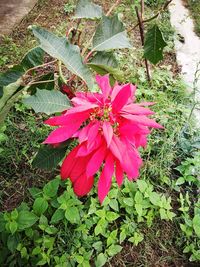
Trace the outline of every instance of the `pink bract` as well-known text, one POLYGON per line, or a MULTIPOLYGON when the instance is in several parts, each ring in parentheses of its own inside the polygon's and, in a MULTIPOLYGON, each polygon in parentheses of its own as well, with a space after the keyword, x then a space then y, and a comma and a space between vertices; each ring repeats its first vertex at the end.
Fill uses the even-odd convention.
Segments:
POLYGON ((98 182, 98 196, 101 204, 109 191, 111 186, 113 176, 115 176, 116 181, 119 186, 123 183, 124 175, 130 180, 136 180, 139 175, 139 170, 142 164, 142 160, 138 151, 138 147, 145 147, 147 143, 147 136, 150 132, 149 127, 154 128, 164 128, 147 116, 151 115, 155 113, 146 107, 155 103, 147 102, 138 104, 134 103, 136 87, 131 84, 120 85, 116 83, 113 88, 110 85, 108 75, 103 76, 97 75, 96 80, 98 85, 101 90, 101 93, 80 92, 72 99, 73 107, 61 115, 48 119, 45 123, 50 125, 59 127, 52 132, 44 142, 46 144, 53 144, 63 142, 70 138, 77 138, 79 143, 67 156, 62 163, 61 172, 62 179, 70 178, 75 192, 77 196, 85 196, 91 189, 94 182, 94 175, 101 169, 101 173, 98 182))

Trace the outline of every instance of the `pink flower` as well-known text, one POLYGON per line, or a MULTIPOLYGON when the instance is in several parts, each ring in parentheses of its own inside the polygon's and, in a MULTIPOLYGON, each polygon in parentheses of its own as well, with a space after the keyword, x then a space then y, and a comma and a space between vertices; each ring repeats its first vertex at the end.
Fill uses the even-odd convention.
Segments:
POLYGON ((142 103, 138 104, 134 103, 136 87, 132 84, 118 85, 117 83, 111 88, 108 75, 102 76, 97 75, 96 78, 97 83, 103 93, 92 93, 80 92, 72 99, 73 107, 67 111, 62 115, 50 118, 45 123, 50 125, 59 127, 52 132, 43 143, 50 144, 60 143, 70 138, 77 138, 79 143, 67 156, 64 160, 61 169, 61 175, 62 179, 70 178, 73 184, 74 192, 79 196, 85 196, 91 189, 94 182, 94 175, 102 168, 98 183, 98 196, 101 204, 110 190, 113 174, 119 186, 121 186, 125 173, 129 180, 136 180, 139 175, 139 170, 142 164, 142 161, 138 151, 138 147, 145 147, 147 143, 147 136, 150 132, 149 128, 164 128, 147 116, 151 115, 155 113, 146 107, 155 103, 142 103))

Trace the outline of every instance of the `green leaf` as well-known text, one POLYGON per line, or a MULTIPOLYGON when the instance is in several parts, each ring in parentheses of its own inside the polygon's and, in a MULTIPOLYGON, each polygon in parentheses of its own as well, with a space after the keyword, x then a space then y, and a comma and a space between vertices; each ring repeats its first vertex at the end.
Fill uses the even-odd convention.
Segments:
POLYGON ((161 198, 160 200, 160 195, 157 193, 156 192, 152 192, 150 195, 149 199, 152 204, 156 206, 159 206, 160 204, 161 198))
POLYGON ((12 221, 10 222, 9 223, 9 228, 12 235, 17 231, 18 225, 16 221, 12 221))
POLYGON ((76 7, 75 14, 75 18, 89 18, 91 19, 96 18, 100 18, 102 15, 102 8, 99 6, 95 4, 88 0, 79 0, 76 7))
POLYGON ((19 95, 20 91, 19 93, 16 93, 17 91, 20 87, 22 80, 20 79, 13 83, 12 83, 4 87, 3 88, 3 95, 1 99, 0 100, 0 125, 4 120, 6 116, 13 104, 17 99, 19 95))
POLYGON ((133 237, 129 238, 128 241, 135 244, 137 246, 142 240, 143 242, 144 237, 145 236, 141 233, 135 232, 133 237))
POLYGON ((27 211, 20 211, 18 217, 17 221, 19 230, 23 230, 30 227, 35 224, 35 223, 38 219, 38 218, 34 213, 27 211))
POLYGON ((7 246, 9 250, 10 250, 13 254, 16 249, 19 242, 19 237, 16 235, 9 235, 7 241, 7 246))
POLYGON ((39 39, 41 48, 50 55, 55 58, 63 62, 70 71, 85 81, 90 88, 92 88, 93 84, 93 80, 92 75, 90 71, 87 66, 83 64, 81 55, 80 54, 80 50, 78 46, 70 44, 68 40, 64 37, 59 37, 50 32, 46 30, 36 26, 32 26, 31 28, 35 37, 39 39))
POLYGON ((51 170, 55 169, 59 163, 64 157, 66 152, 67 147, 60 147, 54 148, 50 146, 43 146, 45 147, 41 147, 37 154, 32 163, 32 165, 34 168, 38 168, 42 169, 51 170))
POLYGON ((32 197, 35 199, 42 195, 42 193, 41 189, 34 187, 30 188, 28 190, 32 197))
POLYGON ((131 48, 132 47, 130 44, 128 39, 122 22, 120 21, 119 20, 117 15, 114 16, 110 18, 105 16, 103 16, 101 21, 95 33, 93 40, 93 46, 92 51, 101 51, 113 49, 127 48, 131 48))
POLYGON ((103 75, 109 73, 110 75, 111 82, 114 83, 115 80, 122 81, 123 81, 123 72, 118 69, 117 70, 118 65, 113 53, 107 52, 103 52, 99 51, 92 59, 87 65, 97 72, 98 74, 103 75))
POLYGON ((157 25, 155 25, 147 31, 145 39, 144 48, 144 57, 150 61, 151 63, 156 64, 161 60, 163 59, 163 50, 166 45, 167 47, 167 43, 164 40, 162 34, 162 33, 157 25))
POLYGON ((112 257, 117 254, 122 250, 122 246, 118 245, 114 245, 114 244, 110 246, 107 250, 108 255, 112 257))
POLYGON ((198 214, 194 216, 193 221, 193 226, 194 230, 198 237, 200 237, 200 215, 198 214))
POLYGON ((134 203, 133 199, 131 198, 124 198, 123 200, 124 204, 130 207, 132 207, 134 203))
POLYGON ((36 113, 41 112, 43 112, 47 114, 48 115, 58 112, 61 112, 71 107, 70 102, 66 95, 62 94, 60 91, 54 90, 48 91, 50 90, 40 90, 38 88, 36 94, 25 99, 24 100, 24 104, 33 108, 36 113))
POLYGON ((107 260, 107 257, 102 253, 100 253, 97 257, 97 259, 95 263, 95 265, 96 267, 100 267, 104 266, 107 260))
POLYGON ((126 239, 127 235, 125 230, 122 230, 120 234, 120 244, 126 239))
POLYGON ((35 201, 34 202, 33 207, 33 211, 39 216, 44 213, 47 209, 48 207, 48 203, 44 198, 40 197, 38 199, 37 197, 35 201))
POLYGON ((135 207, 136 211, 140 217, 142 216, 143 212, 143 205, 141 204, 137 204, 136 202, 135 207))
POLYGON ((181 185, 185 183, 185 181, 184 177, 179 177, 176 182, 177 187, 178 186, 181 185))
POLYGON ((139 180, 141 179, 137 180, 137 184, 140 191, 140 192, 144 193, 146 190, 148 186, 148 184, 143 180, 139 180))
POLYGON ((80 221, 80 217, 79 212, 77 207, 75 207, 71 206, 73 207, 68 207, 65 212, 65 216, 67 220, 73 224, 75 223, 79 223, 80 221))
POLYGON ((106 214, 106 218, 108 221, 112 221, 116 220, 119 216, 118 214, 114 212, 108 211, 106 214))
POLYGON ((32 49, 25 55, 25 56, 22 61, 20 65, 22 66, 24 70, 27 70, 40 65, 43 63, 44 56, 44 52, 40 47, 36 47, 32 49))
POLYGON ((64 218, 64 211, 60 209, 57 209, 54 213, 51 219, 51 224, 56 224, 57 223, 64 218))
POLYGON ((118 202, 116 199, 112 199, 109 204, 110 207, 114 210, 118 212, 119 211, 119 207, 118 202))
POLYGON ((37 47, 32 49, 25 55, 25 56, 20 64, 15 66, 4 73, 0 75, 0 99, 3 95, 3 87, 7 86, 10 84, 14 83, 21 78, 21 77, 25 72, 26 71, 31 68, 42 64, 43 62, 44 55, 44 51, 41 48, 37 47))
POLYGON ((55 179, 49 182, 44 186, 43 191, 45 195, 46 196, 51 198, 56 196, 59 186, 60 181, 59 179, 55 179))
POLYGON ((143 202, 143 196, 141 192, 139 191, 137 191, 134 198, 136 203, 138 204, 142 204, 143 202))

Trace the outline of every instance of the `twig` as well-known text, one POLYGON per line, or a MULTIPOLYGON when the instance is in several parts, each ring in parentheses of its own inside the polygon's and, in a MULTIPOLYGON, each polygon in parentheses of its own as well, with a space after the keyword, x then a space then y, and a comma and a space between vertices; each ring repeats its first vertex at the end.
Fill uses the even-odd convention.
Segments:
MULTIPOLYGON (((144 46, 144 25, 142 20, 142 16, 139 12, 137 7, 135 5, 135 9, 139 23, 140 34, 142 46, 144 46)), ((150 81, 151 80, 150 75, 148 63, 147 59, 145 57, 145 64, 147 76, 148 81, 150 81)))
POLYGON ((106 14, 106 16, 109 16, 112 12, 121 2, 121 0, 117 0, 115 3, 109 10, 106 14))
MULTIPOLYGON (((163 7, 158 11, 158 13, 151 17, 147 19, 143 20, 143 23, 146 23, 151 21, 158 17, 168 6, 173 0, 168 0, 170 1, 167 1, 163 7)), ((135 29, 135 28, 139 26, 139 21, 137 24, 132 27, 134 28, 132 28, 127 31, 128 33, 135 29)))
POLYGON ((48 80, 44 81, 39 81, 27 83, 29 84, 26 86, 29 86, 37 84, 47 83, 51 82, 55 82, 57 80, 48 80))
POLYGON ((29 72, 34 70, 40 68, 50 65, 56 62, 57 61, 55 58, 55 60, 45 63, 41 65, 39 65, 27 70, 23 76, 28 74, 26 73, 30 73, 29 72))
POLYGON ((141 16, 143 22, 144 7, 144 0, 141 0, 141 16))

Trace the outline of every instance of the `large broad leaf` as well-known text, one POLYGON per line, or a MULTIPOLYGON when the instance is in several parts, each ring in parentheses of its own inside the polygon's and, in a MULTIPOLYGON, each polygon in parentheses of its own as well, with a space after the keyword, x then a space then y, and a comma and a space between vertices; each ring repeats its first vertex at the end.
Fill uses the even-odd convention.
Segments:
POLYGON ((36 47, 32 49, 26 54, 21 63, 22 66, 25 71, 34 67, 38 66, 42 64, 44 59, 44 52, 40 47, 36 47))
POLYGON ((90 19, 96 18, 100 18, 102 15, 102 8, 99 6, 95 4, 88 0, 79 0, 76 7, 75 14, 75 18, 92 18, 90 19))
POLYGON ((80 56, 80 51, 78 46, 70 44, 66 38, 64 37, 59 37, 51 33, 46 30, 36 26, 32 26, 32 30, 35 36, 39 39, 41 48, 50 55, 55 58, 63 62, 70 71, 75 74, 81 78, 86 82, 89 87, 93 87, 93 80, 91 72, 85 64, 83 64, 81 54, 80 56))
POLYGON ((163 50, 164 48, 167 44, 164 40, 161 32, 158 26, 156 25, 153 26, 153 27, 148 30, 145 37, 144 50, 144 57, 150 61, 151 63, 156 64, 161 60, 163 59, 163 50))
POLYGON ((57 166, 62 159, 64 158, 67 148, 68 147, 54 148, 49 146, 45 146, 41 148, 40 149, 37 154, 32 163, 32 167, 36 167, 41 169, 52 170, 57 167, 57 166))
POLYGON ((60 91, 54 90, 48 91, 50 90, 40 90, 38 88, 36 94, 25 99, 24 98, 24 103, 34 109, 35 112, 42 112, 47 114, 48 115, 58 112, 61 112, 68 109, 70 106, 70 102, 66 95, 62 94, 60 91))
POLYGON ((110 79, 112 84, 116 81, 114 80, 123 81, 123 72, 122 72, 117 68, 118 66, 117 60, 116 59, 113 54, 114 53, 108 52, 97 52, 97 53, 88 64, 90 67, 98 73, 102 75, 109 73, 110 75, 110 79))
POLYGON ((1 99, 0 100, 0 125, 2 124, 10 109, 13 105, 13 104, 18 98, 21 93, 20 87, 22 82, 21 79, 19 79, 14 83, 12 83, 7 86, 4 87, 3 90, 4 93, 1 99))
POLYGON ((93 46, 92 50, 95 51, 101 51, 113 49, 127 48, 131 48, 132 47, 128 40, 127 35, 122 22, 119 20, 117 15, 114 16, 110 18, 105 16, 103 16, 101 21, 95 33, 93 40, 93 46))
POLYGON ((37 47, 32 49, 25 55, 25 56, 20 64, 15 66, 4 73, 0 75, 0 99, 3 95, 3 87, 7 86, 12 83, 15 83, 27 70, 31 68, 42 64, 43 62, 44 55, 44 51, 41 48, 37 47))

